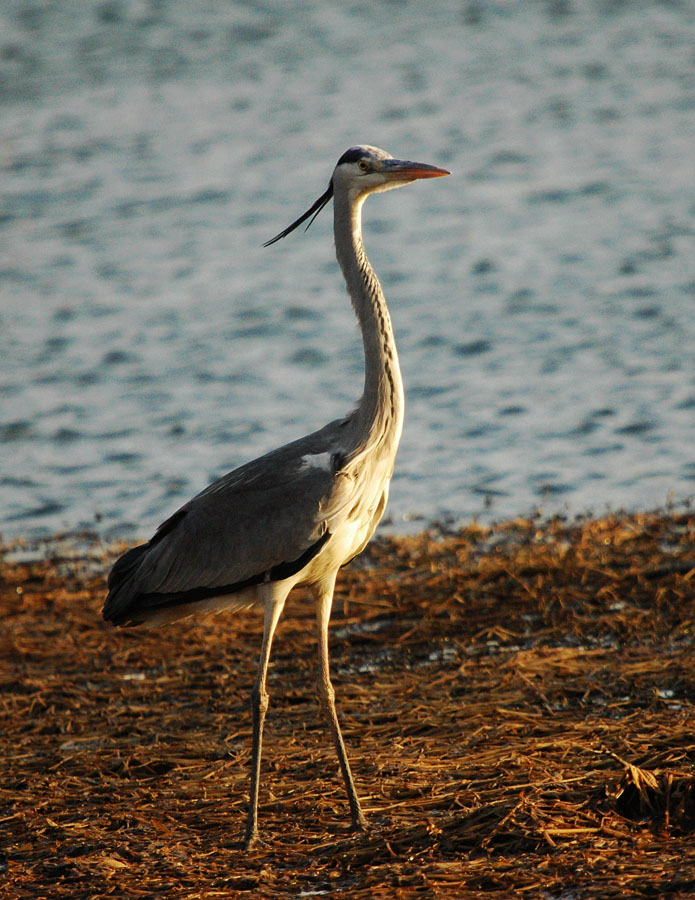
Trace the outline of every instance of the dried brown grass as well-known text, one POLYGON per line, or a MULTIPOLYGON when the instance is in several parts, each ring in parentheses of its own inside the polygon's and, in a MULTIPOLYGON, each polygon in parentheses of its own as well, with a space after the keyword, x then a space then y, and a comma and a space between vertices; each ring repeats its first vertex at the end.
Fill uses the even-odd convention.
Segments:
POLYGON ((248 699, 259 647, 260 621, 253 613, 177 625, 155 632, 115 631, 100 622, 104 570, 115 552, 51 542, 39 560, 12 553, 0 565, 2 628, 0 741, 6 770, 0 788, 0 896, 19 898, 164 897, 296 897, 314 893, 357 898, 453 897, 594 898, 695 896, 695 652, 695 516, 686 510, 567 523, 518 520, 491 529, 473 526, 454 536, 380 540, 340 577, 331 638, 334 679, 345 736, 370 829, 366 834, 349 834, 346 797, 315 699, 315 641, 312 606, 300 595, 289 603, 274 646, 261 799, 261 825, 266 845, 247 855, 239 848, 245 812, 250 734, 248 699))

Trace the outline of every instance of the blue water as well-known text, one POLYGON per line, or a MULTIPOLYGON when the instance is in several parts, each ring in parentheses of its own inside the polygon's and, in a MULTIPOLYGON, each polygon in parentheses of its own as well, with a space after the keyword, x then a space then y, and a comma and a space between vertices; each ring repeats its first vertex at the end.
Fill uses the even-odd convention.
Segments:
POLYGON ((391 529, 401 532, 434 520, 500 519, 534 510, 578 512, 646 508, 695 494, 695 5, 690 2, 461 2, 191 3, 185 0, 34 3, 6 0, 0 14, 0 531, 6 537, 89 527, 106 537, 144 537, 182 502, 224 471, 347 412, 362 388, 361 345, 334 258, 328 212, 311 227, 266 250, 260 245, 295 218, 324 190, 337 156, 358 141, 452 169, 453 176, 370 199, 365 209, 366 245, 391 306, 407 392, 407 420, 389 507, 391 529))

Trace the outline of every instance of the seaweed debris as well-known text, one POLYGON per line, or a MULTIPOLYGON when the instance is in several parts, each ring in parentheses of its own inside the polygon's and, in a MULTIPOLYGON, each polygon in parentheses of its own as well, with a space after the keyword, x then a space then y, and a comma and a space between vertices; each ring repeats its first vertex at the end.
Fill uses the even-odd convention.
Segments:
POLYGON ((105 570, 121 547, 102 548, 97 541, 57 539, 37 548, 15 544, 0 551, 2 750, 6 771, 0 787, 0 896, 9 898, 180 897, 301 897, 323 895, 357 898, 456 897, 588 898, 685 897, 695 896, 695 515, 686 509, 573 521, 521 519, 491 527, 472 525, 455 534, 379 539, 340 577, 330 639, 334 680, 345 736, 370 829, 365 835, 347 832, 347 805, 332 748, 315 701, 315 642, 312 603, 300 593, 289 601, 274 645, 260 812, 265 845, 246 855, 241 849, 250 749, 249 697, 260 642, 260 619, 252 613, 180 623, 160 631, 113 630, 100 621, 105 570))

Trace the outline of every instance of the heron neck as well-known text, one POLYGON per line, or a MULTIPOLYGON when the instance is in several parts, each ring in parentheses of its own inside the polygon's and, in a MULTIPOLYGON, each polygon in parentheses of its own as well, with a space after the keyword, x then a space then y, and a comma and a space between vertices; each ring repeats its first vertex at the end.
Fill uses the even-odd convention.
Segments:
POLYGON ((404 407, 404 393, 396 345, 389 313, 380 283, 365 253, 362 240, 361 213, 364 197, 355 199, 335 196, 334 201, 334 225, 336 252, 362 334, 365 358, 365 379, 364 392, 357 411, 358 425, 362 441, 372 449, 375 444, 384 445, 387 452, 395 453, 402 431, 404 407))

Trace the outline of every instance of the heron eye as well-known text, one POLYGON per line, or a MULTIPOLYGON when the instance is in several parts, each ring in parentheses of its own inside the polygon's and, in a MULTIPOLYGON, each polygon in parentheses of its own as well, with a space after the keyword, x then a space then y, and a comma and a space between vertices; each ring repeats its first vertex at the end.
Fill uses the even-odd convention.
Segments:
POLYGON ((358 162, 358 164, 361 171, 366 172, 370 169, 366 161, 362 160, 358 162))

